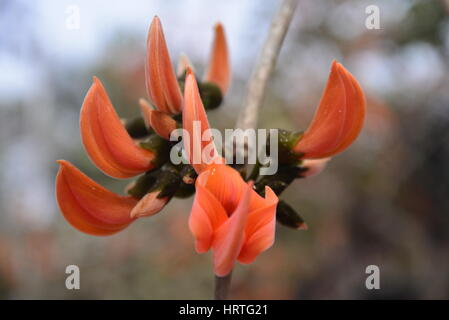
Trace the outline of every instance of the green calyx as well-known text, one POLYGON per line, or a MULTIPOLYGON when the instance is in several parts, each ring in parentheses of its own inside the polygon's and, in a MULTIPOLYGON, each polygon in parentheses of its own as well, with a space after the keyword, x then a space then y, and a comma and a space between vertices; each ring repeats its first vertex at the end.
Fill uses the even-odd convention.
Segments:
POLYGON ((166 197, 171 198, 177 191, 179 187, 181 182, 181 178, 177 169, 173 165, 166 163, 162 167, 148 172, 143 175, 137 179, 134 185, 128 190, 128 194, 136 198, 140 199, 148 193, 159 191, 158 198, 164 198, 166 197))
MULTIPOLYGON (((302 138, 303 134, 302 132, 292 132, 287 130, 279 129, 278 132, 278 160, 280 164, 291 165, 299 165, 302 154, 294 152, 293 150, 298 141, 302 138)), ((267 149, 269 146, 269 138, 267 144, 267 149)))
POLYGON ((180 178, 179 172, 176 167, 171 164, 167 163, 162 166, 155 185, 150 190, 149 192, 161 190, 157 198, 164 198, 166 197, 171 198, 178 190, 180 186, 181 180, 181 176, 180 178))
POLYGON ((176 166, 167 161, 161 167, 148 172, 138 178, 130 189, 127 190, 128 194, 136 198, 140 199, 148 193, 159 191, 158 198, 163 198, 167 197, 170 198, 174 196, 181 198, 186 198, 194 194, 195 190, 194 183, 197 177, 196 173, 190 165, 180 165, 176 166))
MULTIPOLYGON (((265 187, 269 186, 277 196, 280 196, 283 191, 297 178, 298 178, 301 172, 306 169, 296 166, 281 166, 276 174, 268 176, 261 176, 255 184, 255 191, 260 195, 264 197, 265 195, 265 187)), ((303 219, 293 208, 284 201, 280 200, 277 206, 276 215, 276 220, 281 224, 288 227, 296 229, 305 229, 306 227, 303 219)))
POLYGON ((206 110, 212 110, 218 108, 221 104, 223 100, 223 96, 221 91, 219 87, 213 83, 209 82, 201 82, 203 83, 199 83, 199 89, 201 98, 204 106, 206 110))
POLYGON ((281 224, 290 228, 297 229, 306 229, 306 225, 302 217, 288 204, 284 201, 280 200, 277 206, 276 217, 277 222, 281 224))
POLYGON ((138 178, 130 189, 127 190, 127 193, 135 198, 140 199, 148 193, 151 188, 155 185, 157 178, 157 171, 149 171, 143 175, 138 178))
MULTIPOLYGON (((223 95, 219 87, 215 84, 211 82, 198 82, 198 87, 201 99, 204 106, 205 110, 212 110, 218 108, 221 104, 223 100, 223 95)), ((182 93, 184 91, 185 79, 185 73, 180 77, 178 77, 178 83, 182 93)))
POLYGON ((151 151, 155 153, 155 157, 153 162, 157 168, 168 161, 170 150, 170 142, 156 134, 151 134, 149 137, 139 143, 140 147, 147 150, 151 151))
POLYGON ((305 169, 297 166, 281 166, 278 170, 274 175, 270 175, 262 176, 256 181, 255 185, 255 189, 261 196, 265 196, 265 186, 269 186, 278 197, 297 177, 299 173, 305 169))
POLYGON ((137 117, 130 120, 126 120, 125 127, 129 135, 133 138, 142 138, 148 135, 154 131, 150 130, 152 129, 148 130, 142 117, 137 117))

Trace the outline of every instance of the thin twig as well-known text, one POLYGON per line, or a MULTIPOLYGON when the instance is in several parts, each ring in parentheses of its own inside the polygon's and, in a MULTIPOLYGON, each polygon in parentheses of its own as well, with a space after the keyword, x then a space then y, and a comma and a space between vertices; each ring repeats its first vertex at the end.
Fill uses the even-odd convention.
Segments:
POLYGON ((215 290, 214 294, 215 300, 224 300, 228 299, 231 280, 232 276, 232 272, 227 275, 228 276, 222 277, 215 276, 215 290))
POLYGON ((237 120, 236 127, 244 130, 249 129, 255 129, 257 125, 258 113, 263 97, 266 85, 269 77, 275 65, 280 49, 289 26, 294 12, 299 0, 284 0, 281 5, 271 24, 268 36, 263 47, 254 70, 250 78, 246 97, 244 101, 242 110, 237 120))

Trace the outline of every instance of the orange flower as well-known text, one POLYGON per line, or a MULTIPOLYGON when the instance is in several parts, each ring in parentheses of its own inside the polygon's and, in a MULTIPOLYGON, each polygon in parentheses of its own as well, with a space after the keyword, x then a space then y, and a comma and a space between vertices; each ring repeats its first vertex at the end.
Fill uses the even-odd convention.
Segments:
POLYGON ((129 135, 116 113, 104 88, 99 79, 95 78, 85 98, 81 109, 80 118, 80 129, 83 144, 87 153, 96 166, 106 174, 116 178, 127 178, 132 177, 149 170, 153 168, 153 162, 154 156, 153 152, 143 149, 137 146, 129 135))
POLYGON ((138 217, 153 215, 158 212, 164 207, 169 199, 163 198, 161 199, 157 198, 157 192, 148 194, 140 200, 130 196, 121 196, 111 192, 98 184, 85 175, 69 162, 64 160, 58 160, 60 167, 56 179, 56 196, 59 207, 63 215, 70 224, 78 230, 91 235, 100 236, 110 235, 119 232, 125 228, 138 217))
POLYGON ((213 44, 208 70, 206 71, 205 80, 216 84, 221 89, 223 96, 227 91, 229 86, 230 78, 230 64, 229 60, 227 44, 225 35, 223 27, 221 23, 217 23, 215 26, 215 36, 213 44))
POLYGON ((209 127, 208 119, 201 99, 199 93, 199 89, 192 70, 188 67, 186 75, 186 79, 184 91, 183 129, 190 134, 188 137, 183 137, 184 146, 189 158, 189 162, 199 174, 208 164, 215 163, 222 163, 224 162, 216 150, 211 137, 207 140, 205 135, 209 127), (211 151, 206 154, 205 150, 211 151), (208 158, 206 159, 202 159, 203 156, 208 158), (198 129, 194 128, 199 125, 198 129))
POLYGON ((252 182, 246 183, 235 169, 225 165, 215 149, 211 152, 212 156, 205 161, 196 155, 202 153, 208 145, 213 144, 212 139, 199 143, 200 148, 195 148, 194 143, 209 127, 206 115, 199 94, 195 78, 192 72, 188 71, 185 85, 183 119, 184 129, 190 134, 183 139, 190 160, 201 159, 201 163, 194 164, 194 168, 199 174, 196 183, 196 193, 189 221, 189 227, 195 238, 197 252, 202 253, 212 248, 214 260, 214 271, 217 276, 223 277, 230 273, 236 260, 242 263, 251 263, 262 252, 268 249, 274 243, 275 229, 275 218, 278 199, 274 192, 268 187, 265 188, 265 199, 254 191, 252 182), (201 128, 198 134, 194 132, 194 121, 199 121, 201 128))
POLYGON ((138 201, 130 197, 122 198, 101 187, 82 173, 70 163, 64 160, 59 160, 60 168, 56 178, 56 197, 60 208, 63 215, 70 224, 80 231, 93 235, 109 235, 124 229, 132 221, 129 214, 132 208, 138 201))
POLYGON ((182 96, 171 62, 162 27, 159 19, 156 15, 151 24, 147 41, 147 56, 145 68, 147 92, 153 103, 160 111, 171 114, 178 114, 182 108, 182 96))
POLYGON ((146 125, 148 128, 152 128, 159 136, 165 139, 169 140, 171 132, 177 128, 177 124, 175 120, 171 116, 166 113, 156 110, 151 107, 146 100, 140 98, 139 102, 142 115, 146 125))
MULTIPOLYGON (((182 109, 182 96, 174 70, 170 58, 161 23, 159 18, 155 16, 151 24, 147 41, 147 55, 145 67, 146 81, 147 92, 152 102, 159 111, 173 115, 180 113, 182 109)), ((209 66, 204 80, 212 82, 220 88, 223 96, 229 87, 230 73, 230 69, 226 39, 222 25, 218 23, 215 28, 215 36, 209 66)), ((182 58, 180 66, 180 72, 184 71, 189 64, 188 59, 182 58)))
POLYGON ((315 115, 309 127, 295 146, 293 151, 303 154, 302 159, 319 159, 333 156, 345 150, 358 136, 362 128, 365 116, 365 98, 362 90, 356 79, 339 63, 333 61, 331 70, 326 87, 315 115))
MULTIPOLYGON (((62 213, 69 223, 82 232, 93 235, 109 235, 117 232, 128 226, 137 217, 148 216, 159 212, 167 202, 169 198, 158 198, 159 191, 145 195, 141 200, 128 196, 120 196, 105 189, 93 181, 66 160, 59 160, 60 168, 56 178, 56 197, 62 213)), ((155 157, 154 152, 138 147, 128 133, 116 113, 100 80, 95 77, 93 83, 86 96, 80 112, 80 130, 83 144, 87 153, 96 166, 105 173, 116 178, 128 178, 150 170, 154 167, 153 161, 155 157)))

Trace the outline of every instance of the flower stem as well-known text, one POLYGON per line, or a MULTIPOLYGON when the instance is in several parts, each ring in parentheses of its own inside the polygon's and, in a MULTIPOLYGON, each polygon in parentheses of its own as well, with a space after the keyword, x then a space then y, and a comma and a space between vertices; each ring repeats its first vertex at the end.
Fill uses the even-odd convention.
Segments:
POLYGON ((227 300, 229 296, 229 293, 232 275, 232 270, 227 276, 223 277, 221 277, 215 276, 215 289, 214 296, 215 300, 227 300))
POLYGON ((284 0, 273 19, 270 27, 268 36, 265 42, 256 64, 255 68, 250 78, 246 97, 244 101, 242 110, 237 121, 236 128, 244 129, 252 129, 256 128, 258 116, 258 112, 262 101, 268 79, 274 67, 284 39, 292 18, 294 12, 299 0, 284 0))

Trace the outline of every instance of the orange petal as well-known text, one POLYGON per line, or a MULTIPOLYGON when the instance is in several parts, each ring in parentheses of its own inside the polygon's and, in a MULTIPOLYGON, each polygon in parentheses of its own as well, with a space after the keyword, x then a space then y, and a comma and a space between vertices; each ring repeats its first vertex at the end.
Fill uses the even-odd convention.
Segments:
POLYGON ((228 215, 231 215, 238 205, 245 189, 246 189, 246 183, 242 178, 238 171, 229 166, 222 164, 212 164, 207 169, 207 175, 199 174, 196 185, 201 185, 208 189, 224 208, 228 215))
POLYGON ((253 198, 261 198, 258 194, 254 192, 251 199, 250 212, 245 230, 246 239, 238 258, 239 262, 247 264, 253 262, 258 255, 272 246, 274 242, 275 236, 276 210, 277 204, 279 200, 275 193, 266 185, 265 192, 265 199, 259 199, 255 202, 253 198), (262 205, 259 201, 262 200, 262 205))
POLYGON ((304 153, 304 158, 310 159, 328 157, 332 155, 332 151, 336 149, 341 143, 343 135, 343 128, 346 120, 347 112, 347 103, 345 85, 338 69, 338 65, 334 60, 326 87, 315 115, 310 125, 299 142, 295 145, 294 152, 304 153))
POLYGON ((307 171, 301 172, 300 171, 299 176, 304 177, 311 177, 316 175, 320 173, 326 168, 327 164, 331 159, 332 158, 324 158, 322 159, 306 159, 302 162, 301 167, 307 168, 307 171))
POLYGON ((161 192, 152 192, 147 194, 141 199, 139 201, 130 212, 130 218, 138 218, 147 216, 151 216, 157 213, 163 209, 169 200, 168 197, 158 198, 159 193, 161 192))
POLYGON ((244 191, 237 207, 230 217, 217 231, 213 242, 214 272, 218 277, 223 277, 229 274, 232 270, 235 262, 241 250, 245 240, 245 229, 248 220, 250 199, 251 197, 253 183, 249 182, 244 191))
MULTIPOLYGON (((210 249, 216 229, 226 221, 228 217, 224 208, 212 193, 207 189, 197 180, 195 198, 189 220, 189 228, 195 239, 196 252, 201 253, 205 252, 210 249)), ((206 171, 201 174, 203 178, 210 173, 206 171)))
POLYGON ((141 106, 142 113, 144 116, 145 122, 149 124, 149 128, 150 127, 160 136, 165 139, 169 140, 171 135, 172 131, 177 129, 177 125, 175 120, 170 116, 166 113, 151 109, 150 108, 141 106))
POLYGON ((155 16, 151 24, 147 41, 147 55, 145 68, 147 92, 153 103, 160 111, 172 114, 178 114, 182 108, 182 96, 170 58, 163 31, 159 18, 155 16))
POLYGON ((139 105, 141 112, 143 118, 145 123, 145 125, 149 130, 151 127, 151 125, 149 121, 150 117, 150 114, 153 109, 150 104, 146 99, 142 98, 140 98, 139 101, 139 105))
POLYGON ((183 77, 188 68, 191 68, 193 72, 194 70, 193 65, 190 60, 186 54, 182 53, 179 58, 176 71, 176 75, 179 77, 183 77))
POLYGON ((208 164, 222 162, 221 156, 219 156, 212 139, 204 139, 203 133, 209 129, 209 125, 205 110, 200 97, 198 87, 193 72, 188 68, 186 78, 184 96, 183 119, 183 124, 184 134, 188 133, 188 135, 183 137, 184 145, 189 158, 190 163, 198 173, 199 173, 206 168, 208 164), (209 147, 209 144, 212 144, 212 150, 208 153, 206 158, 203 160, 203 150, 209 147))
POLYGON ((63 215, 72 226, 85 233, 92 235, 108 235, 113 234, 127 227, 134 219, 130 218, 130 212, 137 203, 137 199, 130 197, 120 196, 109 191, 96 183, 85 175, 69 162, 63 160, 59 160, 60 167, 56 179, 56 196, 58 204, 63 215))
POLYGON ((215 27, 215 37, 213 43, 209 64, 205 77, 205 81, 212 82, 219 86, 224 96, 227 91, 229 86, 230 78, 230 65, 229 61, 227 43, 223 27, 221 23, 217 23, 215 27))
POLYGON ((340 64, 338 64, 340 74, 344 82, 346 91, 347 103, 346 119, 343 131, 343 135, 341 138, 341 142, 336 149, 332 150, 334 155, 343 151, 357 138, 363 126, 366 110, 366 104, 363 92, 357 80, 340 64))
POLYGON ((91 159, 100 170, 109 175, 116 178, 129 178, 152 168, 153 153, 149 151, 136 146, 124 127, 113 107, 107 94, 99 79, 94 77, 94 81, 85 98, 81 109, 80 118, 80 128, 82 140, 86 151, 91 159))

